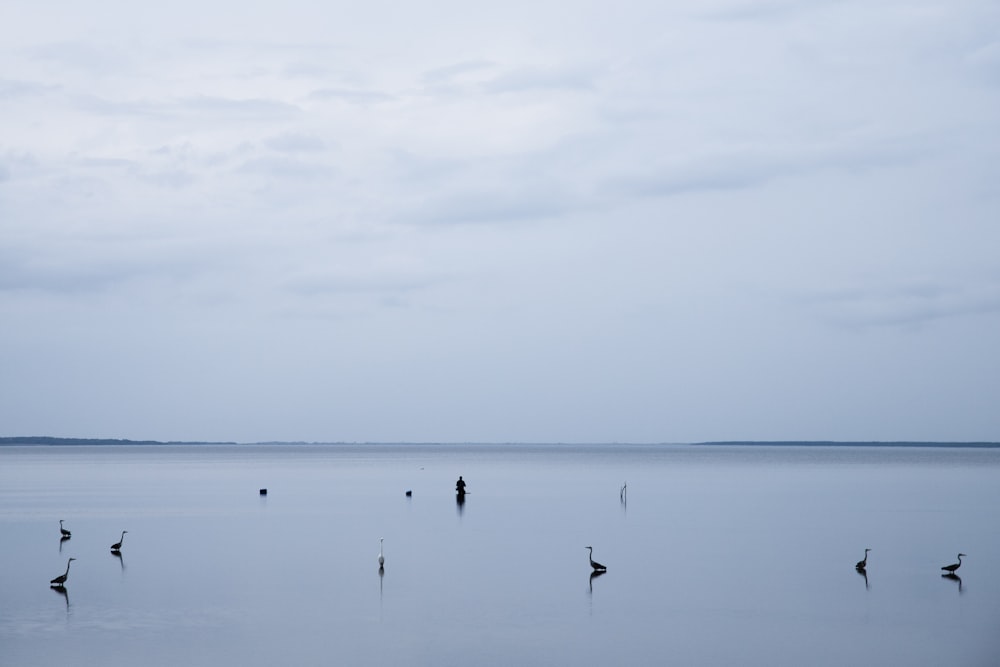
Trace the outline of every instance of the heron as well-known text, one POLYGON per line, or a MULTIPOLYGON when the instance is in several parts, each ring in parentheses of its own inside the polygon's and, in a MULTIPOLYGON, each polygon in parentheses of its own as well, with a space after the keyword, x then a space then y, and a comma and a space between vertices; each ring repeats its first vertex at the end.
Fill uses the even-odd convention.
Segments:
POLYGON ((586 547, 590 552, 589 556, 590 558, 590 563, 594 571, 598 571, 603 572, 607 570, 606 566, 593 560, 592 555, 593 549, 591 545, 586 547))
POLYGON ((62 575, 58 576, 49 582, 54 586, 62 587, 67 580, 71 562, 77 559, 72 557, 68 559, 67 564, 66 572, 62 575))
POLYGON ((866 548, 865 551, 864 559, 856 563, 856 569, 860 571, 861 570, 865 570, 867 561, 868 554, 871 550, 870 548, 866 548))
POLYGON ((123 529, 122 534, 119 542, 116 543, 110 546, 111 550, 116 552, 121 550, 122 545, 124 536, 128 531, 123 529))
POLYGON ((941 569, 953 575, 957 569, 962 565, 961 561, 962 557, 966 557, 968 556, 960 552, 957 557, 958 557, 958 563, 956 563, 944 566, 941 569))
POLYGON ((59 520, 60 526, 60 530, 62 537, 68 538, 71 537, 71 531, 68 530, 63 527, 63 524, 64 520, 59 520))
POLYGON ((384 565, 384 560, 383 549, 382 545, 384 538, 380 538, 380 549, 378 557, 378 562, 380 566, 380 570, 384 565))

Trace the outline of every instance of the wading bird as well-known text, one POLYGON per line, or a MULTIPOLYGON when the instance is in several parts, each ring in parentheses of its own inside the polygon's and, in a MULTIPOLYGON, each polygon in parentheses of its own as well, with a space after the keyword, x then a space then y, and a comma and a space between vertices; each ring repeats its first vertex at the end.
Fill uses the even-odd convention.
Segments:
POLYGON ((603 572, 607 570, 606 566, 593 560, 592 555, 593 546, 588 546, 584 548, 590 550, 589 558, 590 556, 590 563, 594 571, 599 571, 603 572))
POLYGON ((59 520, 60 526, 60 530, 62 537, 67 537, 65 538, 71 537, 71 532, 63 527, 63 524, 64 520, 59 520))
POLYGON ((378 562, 381 570, 384 565, 384 558, 382 544, 384 538, 380 538, 380 549, 378 557, 378 562))
POLYGON ((868 554, 871 550, 870 548, 866 548, 865 551, 864 559, 856 563, 856 569, 860 571, 861 570, 865 570, 867 561, 868 554))
POLYGON ((958 563, 948 565, 941 568, 942 570, 952 574, 962 565, 961 561, 962 557, 968 557, 964 554, 960 553, 958 555, 958 563))
POLYGON ((112 551, 120 551, 123 541, 124 535, 129 531, 124 530, 121 537, 120 541, 114 544, 110 547, 112 551))
POLYGON ((53 586, 57 586, 62 587, 67 580, 71 562, 75 560, 75 558, 68 558, 66 572, 62 575, 58 576, 50 581, 53 586))

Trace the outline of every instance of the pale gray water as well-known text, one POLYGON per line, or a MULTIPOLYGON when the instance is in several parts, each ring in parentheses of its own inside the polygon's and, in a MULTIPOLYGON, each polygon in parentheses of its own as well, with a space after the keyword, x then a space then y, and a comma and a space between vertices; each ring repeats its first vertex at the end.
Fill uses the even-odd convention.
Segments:
POLYGON ((71 664, 136 665, 662 665, 995 665, 1000 663, 1000 450, 945 449, 634 446, 240 446, 0 447, 0 664, 7 666, 71 664), (968 554, 957 582, 939 576, 959 551, 968 554), (586 545, 608 566, 608 573, 591 581, 586 545), (48 585, 75 556, 64 596, 48 585), (460 511, 452 490, 460 473, 472 492, 460 511), (871 548, 867 582, 853 568, 866 546, 871 548), (378 575, 379 536, 385 538, 386 573, 378 575), (127 528, 121 560, 108 550, 127 528), (74 537, 60 544, 58 519, 64 519, 74 537), (628 482, 628 504, 620 503, 619 487, 628 482))

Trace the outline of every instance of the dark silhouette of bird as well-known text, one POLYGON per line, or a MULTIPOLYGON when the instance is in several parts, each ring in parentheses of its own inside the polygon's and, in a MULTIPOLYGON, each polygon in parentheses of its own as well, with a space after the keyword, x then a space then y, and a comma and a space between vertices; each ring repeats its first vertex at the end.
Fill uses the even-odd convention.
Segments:
POLYGON ((607 570, 606 566, 602 564, 595 561, 592 557, 592 553, 593 549, 591 545, 586 547, 590 552, 589 556, 590 560, 590 564, 594 571, 599 571, 603 572, 607 570))
POLYGON ((66 572, 62 575, 58 576, 50 581, 51 585, 62 587, 67 580, 71 562, 75 560, 75 558, 68 558, 66 572))
POLYGON ((958 562, 956 563, 944 566, 940 569, 949 573, 954 574, 957 569, 962 565, 961 561, 962 557, 968 557, 964 554, 960 553, 958 555, 958 562))
POLYGON ((124 535, 129 531, 124 530, 120 539, 120 541, 114 544, 110 547, 112 551, 119 551, 122 546, 124 535))
POLYGON ((868 554, 871 550, 870 548, 866 548, 865 551, 864 559, 856 563, 856 569, 860 571, 866 569, 866 566, 868 554))
POLYGON ((71 537, 71 532, 63 527, 63 524, 64 520, 60 520, 59 519, 61 536, 67 538, 71 537))

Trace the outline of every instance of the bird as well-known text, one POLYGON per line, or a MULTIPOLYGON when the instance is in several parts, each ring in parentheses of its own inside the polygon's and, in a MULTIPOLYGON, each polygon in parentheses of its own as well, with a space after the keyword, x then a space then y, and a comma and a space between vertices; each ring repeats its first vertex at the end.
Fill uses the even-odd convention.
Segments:
POLYGON ((865 555, 863 560, 857 562, 856 567, 857 570, 865 570, 866 568, 867 558, 868 554, 871 549, 866 547, 865 551, 865 555))
POLYGON ((593 546, 588 546, 584 548, 590 549, 590 563, 594 571, 598 571, 603 572, 607 570, 606 566, 593 560, 592 555, 593 546))
POLYGON ((384 558, 382 546, 383 540, 380 536, 380 549, 378 557, 378 562, 381 570, 384 565, 384 558))
POLYGON ((123 529, 122 534, 120 541, 114 544, 110 547, 112 551, 119 551, 122 546, 124 536, 128 531, 123 529))
POLYGON ((77 559, 72 557, 68 559, 67 564, 66 572, 62 575, 58 576, 50 581, 53 586, 57 586, 62 587, 67 580, 71 562, 77 559))
POLYGON ((60 526, 60 530, 62 537, 68 538, 71 537, 71 531, 68 530, 63 527, 63 524, 64 520, 59 520, 60 526))
POLYGON ((957 569, 962 565, 961 561, 962 557, 968 557, 964 554, 959 552, 958 557, 958 563, 947 565, 942 567, 941 569, 949 573, 954 574, 957 569))

